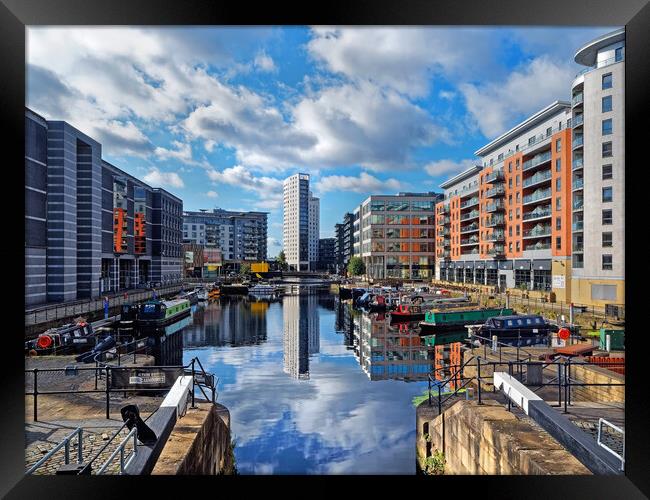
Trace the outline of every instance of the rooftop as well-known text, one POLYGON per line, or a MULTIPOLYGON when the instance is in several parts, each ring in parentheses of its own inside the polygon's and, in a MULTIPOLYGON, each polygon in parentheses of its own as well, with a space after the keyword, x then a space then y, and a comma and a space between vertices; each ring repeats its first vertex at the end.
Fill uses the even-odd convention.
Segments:
POLYGON ((475 175, 482 170, 483 167, 479 165, 475 165, 467 169, 453 177, 442 183, 440 185, 441 188, 446 189, 456 184, 457 183, 467 179, 475 175))
POLYGON ((621 41, 625 41, 625 28, 619 29, 603 35, 591 41, 579 49, 576 53, 574 57, 575 62, 587 66, 592 66, 596 64, 598 51, 605 47, 621 41))

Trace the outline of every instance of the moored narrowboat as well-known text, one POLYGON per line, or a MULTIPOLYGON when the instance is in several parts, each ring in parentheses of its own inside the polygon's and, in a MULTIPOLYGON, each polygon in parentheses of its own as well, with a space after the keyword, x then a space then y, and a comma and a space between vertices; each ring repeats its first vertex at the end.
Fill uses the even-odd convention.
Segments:
POLYGON ((548 322, 540 315, 508 315, 489 318, 482 326, 479 334, 483 337, 491 338, 492 336, 496 336, 500 338, 507 338, 514 339, 519 337, 523 338, 532 337, 541 337, 546 336, 557 328, 548 322))
POLYGON ((178 320, 183 317, 190 315, 191 311, 191 306, 189 300, 185 299, 178 299, 169 301, 155 300, 146 302, 140 305, 139 309, 137 322, 138 326, 163 326, 178 320))
POLYGON ((464 326, 468 324, 482 324, 491 317, 507 315, 514 315, 513 309, 497 308, 464 308, 462 309, 434 309, 427 312, 424 319, 420 324, 422 335, 428 335, 456 331, 464 331, 464 326))
POLYGON ((419 321, 424 319, 425 315, 422 310, 421 306, 413 304, 399 304, 396 309, 390 312, 390 317, 391 323, 398 322, 404 322, 419 321))

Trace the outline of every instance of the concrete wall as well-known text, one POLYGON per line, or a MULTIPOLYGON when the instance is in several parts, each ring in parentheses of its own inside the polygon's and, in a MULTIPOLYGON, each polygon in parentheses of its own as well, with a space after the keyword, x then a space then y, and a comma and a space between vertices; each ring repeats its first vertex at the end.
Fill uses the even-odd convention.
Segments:
MULTIPOLYGON (((589 401, 605 403, 625 403, 625 385, 617 386, 595 386, 573 387, 571 395, 573 401, 589 401)), ((572 365, 570 369, 570 375, 572 379, 582 383, 615 384, 625 383, 625 376, 601 367, 590 365, 584 366, 576 365, 572 365)))
POLYGON ((417 409, 417 445, 419 458, 427 456, 427 442, 423 435, 428 431, 430 442, 430 453, 439 450, 443 451, 446 460, 445 474, 486 474, 585 475, 590 473, 577 459, 544 431, 516 417, 496 401, 487 401, 481 406, 477 402, 460 400, 440 415, 435 416, 427 402, 423 402, 417 409))
POLYGON ((228 409, 224 405, 207 403, 199 403, 197 409, 188 409, 187 414, 178 420, 152 472, 153 475, 206 475, 229 474, 233 467, 230 446, 231 439, 230 430, 230 417, 228 409))

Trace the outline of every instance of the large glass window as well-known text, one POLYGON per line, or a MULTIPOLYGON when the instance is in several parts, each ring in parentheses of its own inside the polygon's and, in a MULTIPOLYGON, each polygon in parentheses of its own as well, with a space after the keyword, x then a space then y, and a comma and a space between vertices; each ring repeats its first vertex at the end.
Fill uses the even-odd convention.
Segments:
POLYGON ((551 270, 539 270, 535 269, 533 273, 533 289, 538 290, 547 291, 551 290, 551 270))
POLYGON ((433 209, 433 201, 412 201, 411 204, 411 210, 416 211, 432 211, 433 209))
POLYGON ((531 271, 527 270, 515 269, 515 288, 522 288, 529 289, 530 287, 531 271))
POLYGON ((374 214, 370 216, 370 220, 371 224, 385 224, 385 216, 383 215, 374 215, 374 214))
POLYGON ((486 272, 486 284, 492 286, 496 286, 497 284, 498 274, 498 270, 496 269, 487 269, 486 272))
POLYGON ((611 96, 606 96, 602 98, 602 107, 601 111, 604 112, 602 113, 612 111, 612 96, 610 95, 611 96))
POLYGON ((613 74, 609 73, 608 74, 604 74, 602 77, 602 90, 612 88, 613 82, 612 75, 613 74))
POLYGON ((371 211, 384 211, 385 205, 384 201, 380 200, 374 200, 370 202, 371 211))
POLYGON ((397 200, 395 201, 390 201, 386 202, 386 210, 389 211, 408 211, 409 209, 409 202, 407 201, 397 200))

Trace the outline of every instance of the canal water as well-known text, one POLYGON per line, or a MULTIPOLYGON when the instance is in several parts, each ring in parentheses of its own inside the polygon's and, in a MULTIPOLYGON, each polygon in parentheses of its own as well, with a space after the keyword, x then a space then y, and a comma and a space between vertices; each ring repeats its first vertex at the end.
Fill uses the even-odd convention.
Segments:
POLYGON ((206 370, 218 377, 218 401, 230 409, 237 470, 241 474, 414 474, 416 469, 414 396, 422 396, 427 387, 426 378, 431 369, 433 356, 420 346, 415 334, 389 327, 383 317, 354 311, 333 294, 318 294, 286 296, 272 301, 245 297, 229 299, 193 306, 192 317, 170 326, 158 345, 159 362, 175 361, 180 351, 184 364, 198 356, 206 370))

